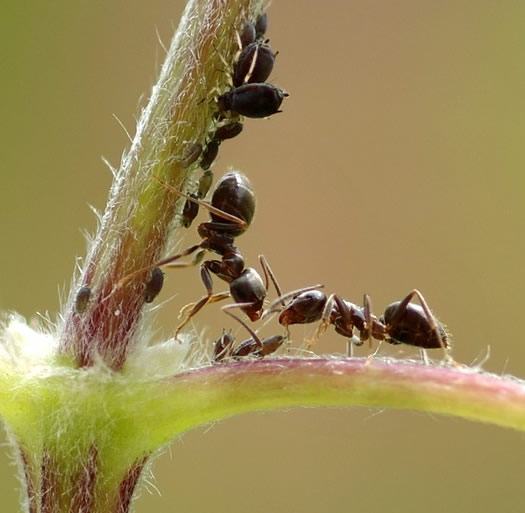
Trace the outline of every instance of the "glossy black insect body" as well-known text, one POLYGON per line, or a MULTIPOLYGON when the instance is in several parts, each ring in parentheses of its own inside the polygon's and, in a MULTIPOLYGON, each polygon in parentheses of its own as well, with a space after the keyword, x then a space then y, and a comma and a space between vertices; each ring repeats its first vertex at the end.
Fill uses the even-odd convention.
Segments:
MULTIPOLYGON (((232 171, 225 174, 217 183, 213 192, 211 204, 215 210, 210 210, 210 217, 215 224, 212 228, 214 229, 214 234, 220 237, 222 232, 226 232, 231 236, 235 237, 243 233, 247 229, 251 222, 255 213, 256 201, 254 192, 251 183, 245 175, 239 172, 232 171), (243 221, 242 225, 238 221, 225 219, 221 214, 226 213, 243 221)), ((205 224, 207 226, 213 223, 205 224)))
POLYGON ((272 72, 276 55, 268 45, 257 41, 246 46, 242 51, 235 65, 232 80, 235 87, 240 86, 245 83, 260 83, 265 82, 272 72))
POLYGON ((146 283, 144 291, 144 300, 147 304, 153 302, 162 289, 164 281, 164 272, 160 268, 156 267, 157 268, 152 269, 149 279, 146 283))
POLYGON ((263 38, 268 28, 268 17, 266 13, 264 13, 259 16, 258 17, 255 24, 255 29, 256 37, 259 38, 263 38))
POLYGON ((288 94, 272 84, 264 83, 248 83, 235 88, 218 97, 218 106, 221 111, 230 111, 252 118, 263 118, 281 112, 279 109, 283 100, 288 94))
MULTIPOLYGON (((181 223, 183 227, 188 228, 192 223, 198 214, 199 210, 199 205, 193 201, 187 199, 183 207, 181 223)), ((193 193, 188 196, 193 199, 197 199, 198 195, 193 193)))
POLYGON ((256 28, 253 23, 247 22, 243 27, 239 34, 239 38, 242 48, 243 48, 256 41, 256 28))
POLYGON ((436 322, 437 330, 429 322, 422 307, 411 303, 400 309, 401 302, 394 302, 386 308, 384 313, 378 321, 387 327, 390 343, 406 344, 429 349, 436 348, 440 348, 442 343, 446 346, 448 345, 446 332, 441 324, 436 322))
POLYGON ((208 170, 211 166, 215 160, 218 154, 220 142, 216 140, 212 139, 213 140, 209 141, 206 147, 202 153, 202 156, 199 165, 204 170, 208 170))
POLYGON ((243 123, 239 121, 235 121, 237 122, 230 123, 223 125, 216 129, 213 138, 217 141, 222 141, 226 140, 231 139, 237 136, 242 132, 243 128, 243 123))

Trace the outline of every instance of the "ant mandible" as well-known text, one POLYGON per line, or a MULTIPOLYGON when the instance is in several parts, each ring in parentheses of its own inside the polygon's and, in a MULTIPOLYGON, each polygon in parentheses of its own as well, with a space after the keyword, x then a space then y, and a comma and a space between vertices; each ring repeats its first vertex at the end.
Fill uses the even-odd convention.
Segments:
POLYGON ((334 293, 328 297, 322 291, 314 290, 297 294, 290 293, 280 297, 268 307, 265 315, 277 311, 284 302, 291 300, 280 313, 279 323, 288 329, 288 325, 321 322, 313 337, 314 342, 332 324, 336 332, 351 339, 352 344, 361 345, 374 339, 392 344, 405 344, 425 349, 441 348, 448 363, 455 363, 449 353, 449 344, 447 334, 442 324, 435 318, 421 292, 415 289, 401 300, 390 304, 379 318, 372 314, 369 295, 364 295, 364 303, 362 307, 345 300, 334 293), (421 306, 411 302, 414 297, 420 302, 421 306), (359 337, 354 336, 354 327, 359 333, 359 337))

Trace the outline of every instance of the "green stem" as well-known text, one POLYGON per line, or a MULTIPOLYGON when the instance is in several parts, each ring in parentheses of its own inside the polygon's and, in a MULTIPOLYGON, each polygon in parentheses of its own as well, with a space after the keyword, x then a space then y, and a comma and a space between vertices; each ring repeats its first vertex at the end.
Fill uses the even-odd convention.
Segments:
POLYGON ((156 404, 153 400, 150 411, 171 436, 202 423, 208 422, 245 412, 308 406, 338 407, 357 406, 403 408, 461 417, 525 431, 525 383, 514 378, 496 376, 465 367, 458 368, 438 367, 396 360, 364 359, 286 359, 213 366, 177 376, 170 381, 169 398, 177 403, 173 408, 166 408, 166 389, 159 388, 156 404))

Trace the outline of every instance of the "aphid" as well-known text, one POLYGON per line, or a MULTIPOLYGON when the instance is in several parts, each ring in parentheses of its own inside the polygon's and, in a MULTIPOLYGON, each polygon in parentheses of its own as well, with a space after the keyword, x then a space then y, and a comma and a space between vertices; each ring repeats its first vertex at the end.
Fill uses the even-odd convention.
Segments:
MULTIPOLYGON (((199 211, 199 204, 187 199, 183 207, 181 223, 183 227, 188 228, 196 217, 199 211)), ((191 193, 189 198, 197 199, 199 195, 191 193)))
POLYGON ((256 38, 256 29, 253 23, 247 22, 243 27, 239 35, 239 41, 242 49, 243 48, 254 42, 256 38))
POLYGON ((189 199, 186 199, 182 212, 181 223, 183 227, 188 228, 199 213, 199 204, 193 200, 205 198, 211 186, 213 179, 213 174, 209 169, 203 173, 198 183, 197 193, 189 193, 189 199))
POLYGON ((213 181, 213 174, 210 170, 206 170, 203 174, 199 180, 198 184, 197 195, 199 199, 203 199, 206 196, 210 189, 213 181))
POLYGON ((218 154, 220 142, 216 140, 212 139, 207 145, 203 152, 199 165, 204 170, 208 170, 211 166, 215 160, 218 154))
POLYGON ((234 70, 232 78, 234 87, 240 86, 244 83, 263 83, 270 75, 273 69, 276 55, 268 45, 258 41, 244 47, 237 61, 234 66, 234 70))
POLYGON ((76 313, 80 314, 85 312, 91 297, 91 288, 87 286, 82 286, 78 291, 75 300, 75 309, 76 313))
POLYGON ((256 37, 258 38, 262 38, 265 34, 267 32, 268 26, 268 17, 266 13, 264 13, 259 16, 258 17, 256 21, 255 26, 256 37))
POLYGON ((237 122, 230 123, 223 125, 216 129, 214 134, 213 139, 217 141, 222 141, 226 140, 231 139, 237 136, 242 132, 243 128, 243 123, 239 121, 235 121, 237 122))
POLYGON ((183 168, 187 168, 192 164, 197 161, 202 152, 202 145, 199 143, 194 143, 185 148, 183 155, 181 160, 183 168))
POLYGON ((150 277, 145 286, 144 293, 144 301, 147 303, 151 303, 157 296, 160 292, 162 288, 164 281, 164 273, 159 267, 155 267, 157 268, 152 269, 150 277))
POLYGON ((274 114, 280 112, 279 108, 283 100, 288 94, 272 84, 264 83, 248 83, 235 88, 218 97, 218 106, 221 111, 230 111, 252 118, 263 118, 274 114))

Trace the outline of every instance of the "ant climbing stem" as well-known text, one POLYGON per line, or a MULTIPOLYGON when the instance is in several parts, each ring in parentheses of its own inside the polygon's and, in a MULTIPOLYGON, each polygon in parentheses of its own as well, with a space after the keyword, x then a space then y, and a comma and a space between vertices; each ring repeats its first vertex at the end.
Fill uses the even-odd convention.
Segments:
MULTIPOLYGON (((248 227, 247 221, 239 217, 229 213, 204 201, 186 194, 178 190, 162 180, 158 176, 153 176, 153 179, 175 194, 207 209, 213 215, 231 223, 225 223, 215 222, 202 224, 212 225, 217 228, 220 228, 226 231, 231 230, 242 230, 241 233, 248 227)), ((203 249, 203 243, 192 246, 183 252, 166 258, 128 274, 119 280, 115 286, 115 290, 125 285, 133 278, 142 273, 153 270, 154 268, 164 266, 170 264, 176 260, 192 254, 199 249, 203 249)), ((188 264, 184 263, 177 265, 171 265, 171 267, 185 267, 193 265, 197 265, 204 255, 204 250, 201 255, 198 254, 194 262, 188 264)))
MULTIPOLYGON (((237 224, 245 230, 248 226, 246 220, 215 207, 210 203, 196 197, 186 194, 167 183, 153 174, 153 179, 165 187, 171 192, 189 201, 205 208, 210 212, 223 219, 237 224)), ((164 263, 159 265, 166 265, 164 263)))
POLYGON ((235 244, 235 239, 246 231, 252 220, 255 212, 255 193, 247 177, 238 171, 230 171, 216 183, 210 203, 192 197, 164 183, 159 178, 155 179, 177 195, 187 200, 196 202, 208 210, 211 218, 210 222, 201 223, 198 227, 198 233, 202 240, 199 244, 191 246, 182 252, 155 263, 155 267, 185 267, 200 264, 200 276, 207 293, 194 304, 183 308, 186 316, 176 329, 175 338, 186 325, 206 304, 222 300, 228 296, 224 294, 213 294, 213 274, 229 284, 229 294, 242 311, 254 322, 260 318, 264 309, 264 302, 271 282, 279 295, 283 295, 279 285, 265 257, 261 254, 259 259, 265 281, 255 269, 245 266, 244 257, 235 244), (201 261, 206 251, 215 252, 221 259, 201 261), (192 262, 188 263, 175 262, 198 251, 192 262))

